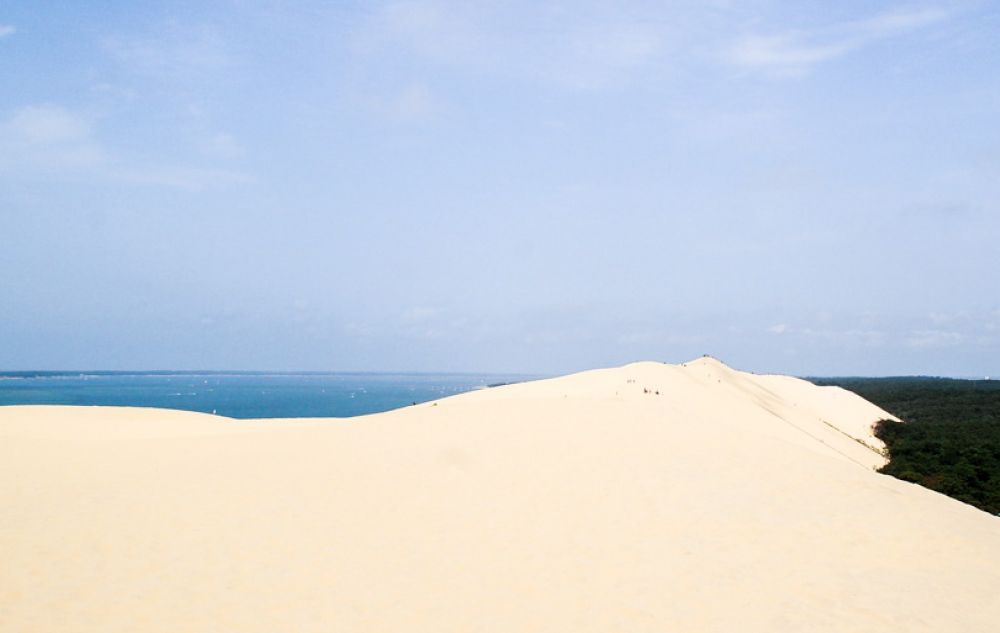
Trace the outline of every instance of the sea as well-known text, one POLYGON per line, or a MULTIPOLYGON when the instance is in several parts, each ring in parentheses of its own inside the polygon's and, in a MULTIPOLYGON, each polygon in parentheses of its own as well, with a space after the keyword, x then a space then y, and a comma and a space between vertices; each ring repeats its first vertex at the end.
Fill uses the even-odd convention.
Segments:
POLYGON ((391 410, 478 389, 530 380, 538 376, 495 374, 349 373, 187 372, 156 371, 152 372, 36 372, 0 372, 0 405, 44 404, 152 407, 211 413, 234 418, 350 417, 391 410))

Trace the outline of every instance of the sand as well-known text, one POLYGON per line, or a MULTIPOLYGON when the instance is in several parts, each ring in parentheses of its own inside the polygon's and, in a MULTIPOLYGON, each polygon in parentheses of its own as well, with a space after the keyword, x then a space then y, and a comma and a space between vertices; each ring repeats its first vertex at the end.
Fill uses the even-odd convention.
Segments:
POLYGON ((239 421, 201 414, 130 408, 0 407, 0 631, 397 632, 931 631, 996 632, 1000 623, 1000 519, 925 489, 874 472, 884 459, 870 425, 890 415, 849 392, 790 378, 739 373, 710 358, 676 366, 646 363, 479 391, 388 413, 348 419, 239 421))

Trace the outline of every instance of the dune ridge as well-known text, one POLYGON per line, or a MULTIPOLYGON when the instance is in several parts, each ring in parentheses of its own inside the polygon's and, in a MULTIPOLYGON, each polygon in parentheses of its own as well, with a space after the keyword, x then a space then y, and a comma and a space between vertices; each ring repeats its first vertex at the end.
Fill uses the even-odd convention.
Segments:
POLYGON ((712 631, 994 631, 1000 615, 1000 520, 949 498, 874 472, 886 460, 871 425, 891 415, 850 392, 793 378, 736 371, 710 357, 678 365, 647 362, 477 391, 385 413, 348 419, 246 420, 155 409, 29 406, 0 407, 0 630, 5 631, 712 631))

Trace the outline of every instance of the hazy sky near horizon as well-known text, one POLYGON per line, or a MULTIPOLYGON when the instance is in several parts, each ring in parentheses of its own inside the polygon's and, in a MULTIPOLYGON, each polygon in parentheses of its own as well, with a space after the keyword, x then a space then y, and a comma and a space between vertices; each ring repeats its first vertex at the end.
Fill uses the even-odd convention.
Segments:
POLYGON ((562 372, 649 358, 677 363, 708 352, 741 369, 805 374, 1000 374, 1000 8, 995 2, 461 2, 413 0, 396 2, 4 2, 0 15, 0 369, 151 368, 562 372))

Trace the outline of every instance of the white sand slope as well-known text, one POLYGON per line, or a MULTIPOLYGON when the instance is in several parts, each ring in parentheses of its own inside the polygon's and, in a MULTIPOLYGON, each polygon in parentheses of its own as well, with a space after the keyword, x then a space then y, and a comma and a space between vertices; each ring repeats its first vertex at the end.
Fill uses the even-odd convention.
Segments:
POLYGON ((245 421, 178 412, 123 408, 0 407, 0 631, 250 632, 450 632, 879 631, 990 632, 1000 630, 1000 520, 951 499, 874 472, 883 459, 870 425, 889 414, 847 392, 790 378, 739 373, 709 358, 677 366, 647 363, 480 391, 389 413, 345 420, 245 421))

